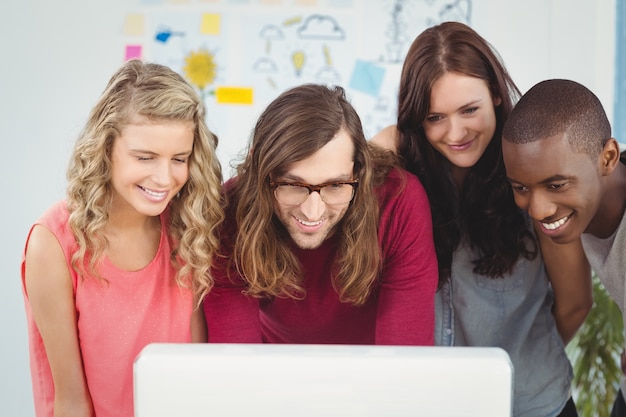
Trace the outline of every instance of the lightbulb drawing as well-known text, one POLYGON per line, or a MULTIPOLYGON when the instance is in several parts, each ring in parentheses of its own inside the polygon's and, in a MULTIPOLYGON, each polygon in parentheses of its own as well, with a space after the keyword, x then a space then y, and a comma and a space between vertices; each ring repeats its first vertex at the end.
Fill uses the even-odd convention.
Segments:
POLYGON ((296 73, 297 77, 301 75, 302 68, 304 64, 305 60, 305 55, 303 51, 295 51, 292 55, 292 60, 296 73))

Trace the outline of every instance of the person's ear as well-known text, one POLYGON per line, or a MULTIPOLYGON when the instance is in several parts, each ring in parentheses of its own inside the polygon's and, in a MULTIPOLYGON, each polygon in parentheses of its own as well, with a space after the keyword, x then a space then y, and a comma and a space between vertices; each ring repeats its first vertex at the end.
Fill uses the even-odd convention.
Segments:
POLYGON ((494 96, 493 100, 494 106, 494 107, 498 107, 502 102, 502 100, 500 96, 494 96))
POLYGON ((620 156, 619 145, 615 138, 609 138, 603 147, 599 157, 600 171, 601 175, 606 176, 611 174, 620 162, 620 156))

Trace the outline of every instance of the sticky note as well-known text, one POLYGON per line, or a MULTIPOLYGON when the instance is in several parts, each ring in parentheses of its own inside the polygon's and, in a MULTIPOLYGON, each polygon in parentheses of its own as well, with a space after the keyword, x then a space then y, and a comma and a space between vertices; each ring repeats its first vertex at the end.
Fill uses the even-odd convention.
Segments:
POLYGON ((129 60, 135 58, 137 58, 141 59, 142 57, 142 46, 140 45, 127 45, 125 49, 125 60, 129 60))
POLYGON ((253 104, 253 89, 246 87, 217 87, 215 92, 217 103, 222 104, 253 104))
POLYGON ((201 34, 214 35, 219 35, 220 31, 221 16, 219 14, 211 13, 204 13, 202 16, 201 26, 200 30, 201 34))
POLYGON ((373 63, 361 60, 356 60, 355 66, 353 72, 350 82, 349 87, 373 96, 377 97, 384 78, 385 70, 384 68, 373 63))
POLYGON ((125 19, 124 26, 124 35, 137 36, 143 35, 144 31, 145 24, 144 23, 145 19, 143 14, 128 14, 125 19))

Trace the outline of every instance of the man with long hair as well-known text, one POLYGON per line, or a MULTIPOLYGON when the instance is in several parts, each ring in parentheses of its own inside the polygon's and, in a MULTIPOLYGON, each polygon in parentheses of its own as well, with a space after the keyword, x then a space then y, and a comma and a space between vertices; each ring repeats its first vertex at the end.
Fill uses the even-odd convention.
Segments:
POLYGON ((367 144, 357 112, 348 101, 342 88, 308 84, 287 90, 272 102, 258 119, 245 160, 237 167, 237 175, 226 183, 226 219, 221 232, 222 247, 212 272, 216 284, 203 301, 209 342, 391 344, 432 345, 434 335, 434 301, 438 272, 433 242, 430 209, 424 190, 416 177, 396 167, 393 155, 376 149, 367 144))

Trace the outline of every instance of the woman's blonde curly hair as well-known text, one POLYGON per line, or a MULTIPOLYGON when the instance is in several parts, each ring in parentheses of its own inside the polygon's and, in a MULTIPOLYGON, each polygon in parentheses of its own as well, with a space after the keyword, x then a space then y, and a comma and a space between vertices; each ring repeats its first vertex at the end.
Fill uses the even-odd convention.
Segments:
POLYGON ((114 141, 119 137, 125 126, 138 116, 158 121, 191 121, 194 125, 193 151, 189 159, 189 179, 169 205, 167 231, 172 245, 171 260, 177 271, 177 284, 192 288, 199 302, 211 289, 213 282, 209 272, 218 243, 216 231, 223 219, 221 166, 216 156, 217 137, 208 129, 205 120, 205 107, 195 90, 178 74, 166 66, 130 59, 112 77, 100 98, 91 112, 87 122, 75 145, 67 173, 67 204, 70 214, 69 223, 77 242, 77 249, 72 259, 72 265, 81 277, 91 275, 101 278, 97 272, 97 267, 106 250, 108 243, 103 230, 107 223, 112 200, 111 175, 111 153, 114 141))

